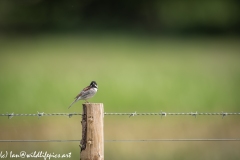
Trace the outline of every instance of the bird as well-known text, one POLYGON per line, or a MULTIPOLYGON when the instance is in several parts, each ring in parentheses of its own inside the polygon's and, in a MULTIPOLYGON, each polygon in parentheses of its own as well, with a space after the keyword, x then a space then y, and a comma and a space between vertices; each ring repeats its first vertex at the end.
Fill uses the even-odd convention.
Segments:
POLYGON ((68 109, 75 103, 80 100, 84 100, 88 103, 90 103, 86 100, 91 98, 97 93, 98 87, 98 86, 96 82, 97 81, 92 81, 89 86, 85 87, 75 98, 75 99, 70 105, 68 108, 68 109))

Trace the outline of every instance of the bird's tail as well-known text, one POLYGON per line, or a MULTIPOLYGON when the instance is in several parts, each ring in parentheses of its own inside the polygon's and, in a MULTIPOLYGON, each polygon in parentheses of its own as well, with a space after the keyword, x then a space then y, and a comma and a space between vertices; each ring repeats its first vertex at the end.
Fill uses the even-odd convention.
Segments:
POLYGON ((73 101, 68 108, 69 109, 77 100, 77 99, 73 101))

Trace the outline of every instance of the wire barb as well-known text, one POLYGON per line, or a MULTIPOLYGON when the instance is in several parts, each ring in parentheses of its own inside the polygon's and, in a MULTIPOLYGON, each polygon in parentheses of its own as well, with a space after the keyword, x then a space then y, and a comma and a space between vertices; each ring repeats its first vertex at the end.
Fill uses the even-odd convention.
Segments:
POLYGON ((162 112, 162 110, 161 110, 160 114, 161 116, 161 120, 163 115, 164 116, 166 117, 167 113, 166 112, 162 112))
POLYGON ((43 116, 44 116, 44 112, 40 112, 36 111, 38 112, 37 117, 38 115, 38 119, 43 116))
POLYGON ((222 112, 222 119, 226 116, 229 114, 227 113, 222 112))
POLYGON ((13 118, 14 114, 14 112, 10 114, 8 114, 8 119, 9 119, 13 118))
POLYGON ((72 114, 76 114, 74 113, 69 113, 68 116, 70 118, 74 115, 72 114))
POLYGON ((129 117, 130 119, 130 117, 135 116, 137 115, 136 110, 135 112, 130 114, 129 117))
POLYGON ((197 110, 194 114, 194 112, 191 112, 191 115, 195 117, 196 119, 197 113, 198 115, 197 110))

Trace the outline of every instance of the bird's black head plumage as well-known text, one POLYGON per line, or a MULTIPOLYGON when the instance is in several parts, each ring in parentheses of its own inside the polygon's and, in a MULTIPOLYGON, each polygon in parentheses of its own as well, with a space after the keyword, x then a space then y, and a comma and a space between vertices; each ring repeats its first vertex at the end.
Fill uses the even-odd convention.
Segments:
POLYGON ((92 81, 90 84, 90 86, 94 88, 98 88, 96 81, 92 81))

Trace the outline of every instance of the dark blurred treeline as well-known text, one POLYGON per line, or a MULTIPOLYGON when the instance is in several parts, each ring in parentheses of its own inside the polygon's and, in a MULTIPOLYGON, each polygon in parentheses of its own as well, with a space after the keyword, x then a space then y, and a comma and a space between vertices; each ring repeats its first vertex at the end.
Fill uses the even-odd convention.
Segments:
POLYGON ((142 0, 0 0, 0 31, 5 32, 14 31, 19 32, 32 30, 32 31, 55 30, 78 30, 91 29, 96 30, 100 29, 105 30, 113 30, 117 29, 143 31, 165 33, 185 33, 230 34, 240 34, 240 0, 210 0, 206 1, 198 0, 193 1, 185 0, 150 0, 146 1, 142 0))

